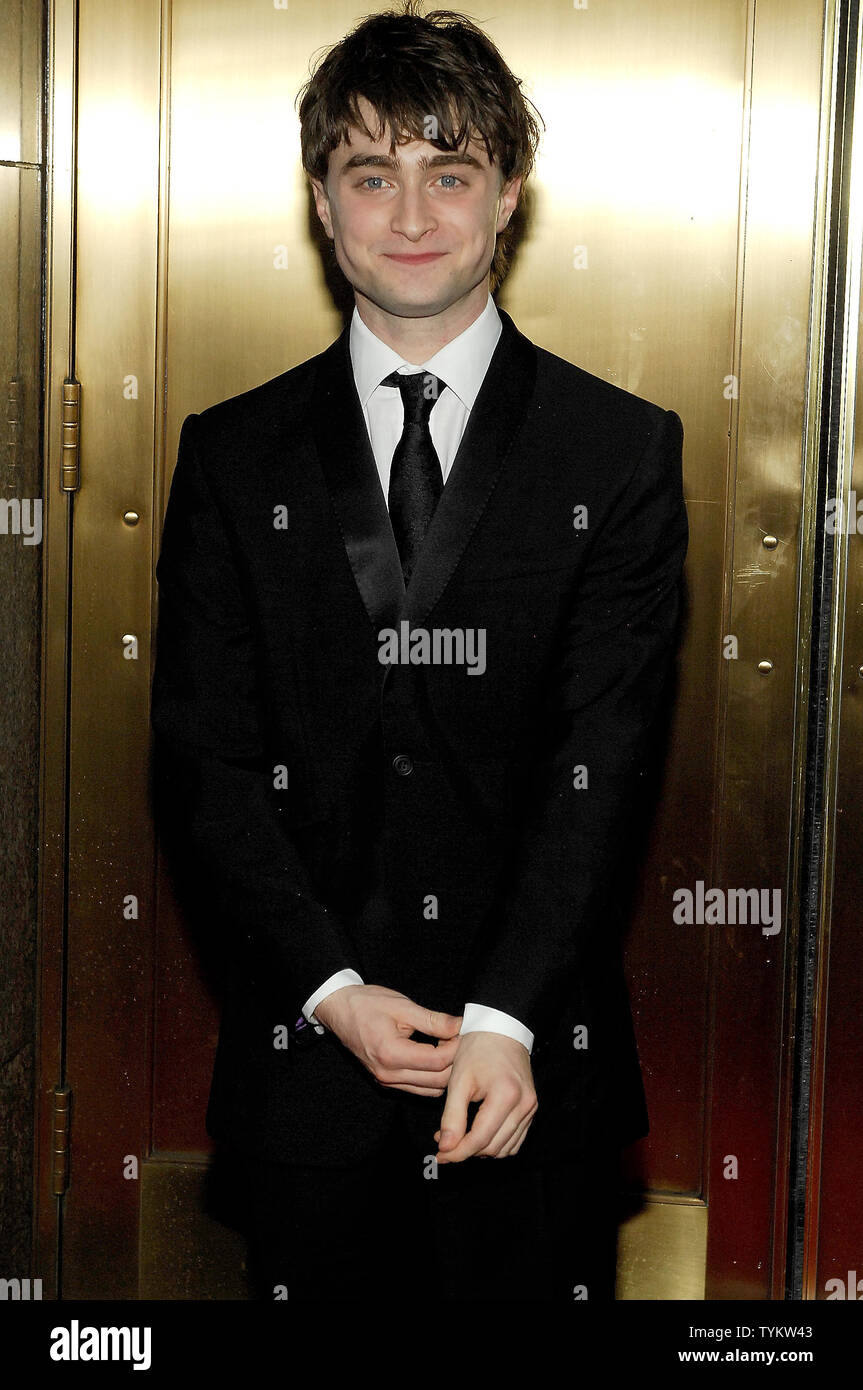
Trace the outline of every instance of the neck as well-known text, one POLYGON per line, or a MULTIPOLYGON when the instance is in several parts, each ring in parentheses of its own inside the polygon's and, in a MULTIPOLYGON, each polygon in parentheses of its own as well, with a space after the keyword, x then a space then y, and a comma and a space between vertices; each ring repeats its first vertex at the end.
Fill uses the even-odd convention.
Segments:
POLYGON ((406 317, 390 314, 355 288, 355 301, 359 317, 372 332, 412 365, 421 365, 469 327, 485 309, 489 292, 488 276, 464 297, 437 314, 426 317, 406 317))

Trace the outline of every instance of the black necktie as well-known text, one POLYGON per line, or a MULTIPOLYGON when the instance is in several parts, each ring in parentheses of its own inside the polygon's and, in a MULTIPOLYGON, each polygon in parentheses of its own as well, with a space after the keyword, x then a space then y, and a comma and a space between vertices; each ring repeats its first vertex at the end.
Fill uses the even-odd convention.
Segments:
POLYGON ((405 584, 409 583, 423 541, 443 489, 442 468, 432 442, 428 423, 431 410, 447 384, 431 373, 422 371, 410 374, 393 372, 382 381, 382 385, 399 387, 404 408, 403 432, 392 457, 388 494, 389 513, 402 564, 405 584))

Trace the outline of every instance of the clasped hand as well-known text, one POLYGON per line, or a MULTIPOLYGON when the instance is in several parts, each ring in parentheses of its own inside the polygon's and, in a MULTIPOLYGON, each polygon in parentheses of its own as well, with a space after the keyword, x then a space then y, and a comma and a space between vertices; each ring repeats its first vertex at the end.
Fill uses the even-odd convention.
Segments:
POLYGON ((460 1036, 461 1017, 427 1010, 399 992, 381 986, 353 984, 332 992, 314 1013, 365 1066, 381 1085, 426 1096, 447 1095, 440 1128, 433 1136, 438 1143, 437 1163, 459 1162, 472 1156, 506 1157, 518 1152, 538 1106, 528 1051, 523 1044, 502 1034, 480 1031, 460 1036), (469 1131, 467 1127, 468 1104, 473 1101, 481 1102, 469 1131), (414 1031, 439 1039, 436 1045, 412 1041, 414 1031))

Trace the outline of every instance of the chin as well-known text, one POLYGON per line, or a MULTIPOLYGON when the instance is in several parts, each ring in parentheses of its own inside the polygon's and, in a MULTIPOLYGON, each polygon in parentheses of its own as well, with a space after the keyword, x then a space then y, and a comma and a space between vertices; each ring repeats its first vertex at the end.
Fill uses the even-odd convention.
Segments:
POLYGON ((353 281, 353 288, 368 299, 384 312, 401 317, 426 317, 440 312, 449 302, 447 298, 439 293, 429 300, 427 287, 416 286, 414 294, 405 292, 402 286, 397 294, 391 285, 365 284, 359 281, 353 281))

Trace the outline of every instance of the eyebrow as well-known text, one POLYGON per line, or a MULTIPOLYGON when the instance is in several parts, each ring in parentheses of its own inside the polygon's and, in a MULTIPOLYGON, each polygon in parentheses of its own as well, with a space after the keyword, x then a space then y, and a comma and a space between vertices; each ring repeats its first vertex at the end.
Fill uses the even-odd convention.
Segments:
MULTIPOLYGON (((340 171, 340 175, 345 174, 356 168, 367 167, 379 167, 399 171, 402 162, 387 155, 357 153, 349 158, 340 171)), ((417 163, 421 170, 455 164, 483 169, 480 161, 468 153, 453 152, 439 154, 431 157, 421 156, 417 163)))

